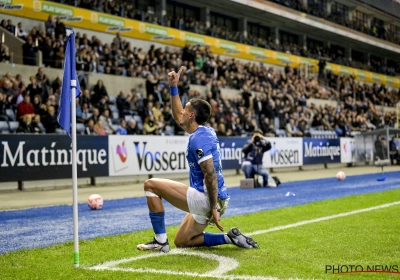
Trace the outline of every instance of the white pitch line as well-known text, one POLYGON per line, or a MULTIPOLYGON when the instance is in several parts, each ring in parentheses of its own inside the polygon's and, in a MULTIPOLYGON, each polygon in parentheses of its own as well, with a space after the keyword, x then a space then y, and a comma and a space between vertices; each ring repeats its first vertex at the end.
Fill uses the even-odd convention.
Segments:
POLYGON ((266 276, 259 276, 237 275, 213 275, 187 272, 179 271, 164 270, 150 269, 143 269, 139 268, 135 269, 131 268, 125 268, 111 267, 105 268, 91 268, 89 269, 94 270, 101 271, 99 270, 119 271, 130 272, 141 273, 146 273, 163 274, 167 275, 188 276, 200 278, 212 278, 234 280, 232 279, 245 280, 279 280, 279 278, 266 276))
POLYGON ((352 215, 375 210, 389 207, 400 204, 400 201, 396 201, 398 202, 389 203, 363 209, 356 210, 352 211, 324 217, 314 219, 310 220, 307 220, 287 225, 274 227, 266 230, 262 230, 256 231, 252 233, 248 233, 248 235, 253 236, 281 230, 292 228, 300 226, 318 222, 329 220, 337 218, 344 217, 352 215))
POLYGON ((200 278, 234 279, 243 280, 280 280, 276 277, 262 276, 236 275, 227 275, 227 273, 235 269, 239 266, 239 263, 233 258, 221 256, 215 254, 192 251, 190 248, 180 249, 176 248, 171 250, 168 254, 152 253, 130 258, 107 262, 87 269, 100 271, 104 270, 144 273, 151 273, 182 276, 188 276, 200 278), (128 268, 118 267, 120 264, 132 262, 137 260, 158 257, 166 257, 172 254, 195 256, 210 259, 219 263, 218 267, 216 269, 203 273, 180 271, 167 270, 163 269, 141 268, 128 268))
MULTIPOLYGON (((174 254, 193 255, 218 261, 219 265, 215 270, 204 273, 177 271, 165 270, 134 268, 122 268, 117 266, 123 263, 132 262, 136 260, 154 257, 167 256, 164 254, 153 253, 120 260, 112 261, 97 265, 92 267, 88 267, 87 269, 100 271, 103 270, 119 271, 143 273, 152 273, 182 276, 189 276, 201 278, 208 277, 212 277, 220 279, 237 279, 260 280, 276 280, 280 278, 268 276, 233 275, 227 275, 226 273, 235 269, 239 264, 235 259, 208 253, 196 252, 191 252, 189 248, 185 249, 174 249, 169 252, 169 254, 174 254)), ((385 204, 338 214, 299 222, 282 226, 275 227, 265 230, 256 231, 247 235, 253 236, 296 227, 309 224, 357 214, 390 207, 396 205, 400 205, 400 201, 385 204)))

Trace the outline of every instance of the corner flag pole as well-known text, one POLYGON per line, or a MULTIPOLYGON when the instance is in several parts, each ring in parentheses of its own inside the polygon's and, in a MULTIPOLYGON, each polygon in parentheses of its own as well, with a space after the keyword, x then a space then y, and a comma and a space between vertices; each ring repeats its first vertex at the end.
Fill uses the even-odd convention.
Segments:
POLYGON ((77 149, 76 126, 76 99, 80 94, 80 87, 76 71, 75 40, 75 34, 71 29, 67 29, 68 39, 66 45, 63 79, 62 82, 62 88, 60 96, 60 104, 58 114, 58 122, 71 138, 72 142, 71 152, 72 168, 73 198, 73 214, 74 248, 74 267, 79 268, 79 247, 78 224, 78 206, 77 183, 77 149))
POLYGON ((74 239, 74 267, 79 269, 79 244, 78 221, 78 205, 77 182, 77 162, 76 158, 77 150, 76 127, 76 92, 77 80, 71 80, 71 86, 72 90, 71 99, 71 117, 72 129, 71 133, 72 139, 72 170, 73 192, 73 217, 74 239))

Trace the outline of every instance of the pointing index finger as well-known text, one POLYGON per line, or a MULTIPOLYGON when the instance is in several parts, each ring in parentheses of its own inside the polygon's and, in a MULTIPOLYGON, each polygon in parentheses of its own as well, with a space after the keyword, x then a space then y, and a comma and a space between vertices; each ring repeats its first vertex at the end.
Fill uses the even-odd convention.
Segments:
POLYGON ((176 74, 180 75, 181 73, 185 68, 184 66, 181 66, 179 72, 176 74))

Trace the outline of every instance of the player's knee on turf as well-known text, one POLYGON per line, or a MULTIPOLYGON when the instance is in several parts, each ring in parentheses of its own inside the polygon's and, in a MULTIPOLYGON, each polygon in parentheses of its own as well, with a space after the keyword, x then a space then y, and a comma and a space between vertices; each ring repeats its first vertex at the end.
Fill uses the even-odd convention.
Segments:
POLYGON ((174 239, 174 243, 177 248, 183 248, 187 247, 187 242, 185 242, 181 239, 176 237, 174 239))

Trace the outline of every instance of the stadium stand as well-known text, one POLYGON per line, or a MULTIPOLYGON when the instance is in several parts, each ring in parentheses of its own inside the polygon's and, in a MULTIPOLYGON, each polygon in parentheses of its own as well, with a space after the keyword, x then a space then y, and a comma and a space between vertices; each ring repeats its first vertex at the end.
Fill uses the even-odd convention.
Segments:
MULTIPOLYGON (((114 132, 119 125, 119 116, 123 116, 127 124, 133 119, 137 128, 136 134, 143 133, 144 120, 149 113, 146 109, 147 104, 159 103, 162 116, 154 121, 161 122, 165 119, 165 125, 159 125, 160 129, 156 134, 179 135, 180 132, 173 120, 164 116, 164 109, 169 106, 168 91, 165 87, 166 75, 172 69, 185 65, 187 69, 179 86, 182 102, 186 103, 191 97, 199 97, 201 93, 191 88, 195 86, 206 87, 204 97, 212 104, 213 114, 208 124, 216 129, 218 133, 233 136, 247 135, 256 128, 263 128, 265 135, 287 136, 289 120, 293 119, 292 129, 301 131, 301 135, 319 138, 332 138, 344 136, 351 136, 362 131, 367 131, 386 126, 393 127, 397 118, 393 111, 385 111, 382 107, 393 107, 398 102, 400 91, 381 85, 368 85, 357 82, 350 76, 335 75, 328 72, 325 78, 320 80, 316 77, 307 78, 300 75, 299 69, 291 68, 287 65, 283 71, 277 71, 270 67, 256 63, 220 57, 211 53, 210 49, 189 44, 180 51, 152 47, 146 50, 133 46, 118 35, 110 42, 103 43, 96 37, 89 38, 84 34, 77 33, 77 69, 81 74, 79 78, 82 90, 89 89, 89 96, 82 96, 78 106, 81 112, 87 110, 87 115, 79 125, 77 133, 84 134, 87 130, 87 121, 90 117, 97 123, 97 117, 92 115, 95 110, 101 111, 110 110, 114 132), (135 89, 126 95, 119 96, 108 94, 106 90, 87 83, 87 73, 93 76, 97 73, 146 79, 146 90, 135 89), (238 96, 228 97, 221 95, 221 89, 229 89, 236 90, 238 96), (315 105, 309 100, 339 101, 334 105, 315 105), (264 128, 261 121, 267 117, 270 125, 264 128), (220 128, 221 119, 227 120, 225 129, 220 128)), ((2 96, 0 107, 3 119, 1 131, 11 133, 15 132, 15 118, 16 108, 23 96, 27 94, 37 99, 34 104, 35 114, 39 114, 44 122, 48 120, 48 107, 57 107, 61 84, 58 77, 34 75, 29 86, 4 72, 0 91, 2 96)), ((43 57, 44 64, 48 67, 62 68, 63 46, 65 38, 56 38, 53 33, 39 32, 42 28, 38 26, 30 26, 27 38, 38 42, 38 48, 46 54, 47 60, 43 57)), ((100 2, 104 6, 100 9, 117 15, 121 8, 111 7, 113 2, 100 2)), ((193 27, 193 21, 188 20, 188 24, 169 26, 181 29, 188 25, 193 27)), ((90 1, 80 1, 84 8, 94 8, 90 1)), ((283 43, 282 47, 292 51, 296 46, 283 43)), ((138 20, 151 20, 146 16, 139 19, 136 11, 131 11, 131 15, 136 15, 138 20)), ((323 51, 321 55, 330 55, 317 47, 316 53, 323 51)), ((64 133, 57 128, 55 133, 64 133)), ((9 30, 5 22, 2 26, 9 30)))
MULTIPOLYGON (((167 1, 168 10, 165 15, 157 17, 154 13, 147 10, 149 6, 137 4, 138 8, 134 9, 134 4, 124 6, 124 1, 88 1, 62 1, 68 4, 79 7, 103 12, 119 16, 174 28, 250 45, 316 59, 325 58, 334 63, 393 76, 400 73, 400 63, 395 59, 384 60, 379 57, 371 56, 367 62, 366 55, 356 51, 352 51, 351 58, 345 54, 345 48, 338 45, 328 46, 326 41, 320 40, 307 39, 304 45, 299 44, 299 35, 288 32, 280 31, 278 43, 272 38, 274 26, 249 23, 245 31, 239 29, 237 19, 217 13, 210 12, 210 27, 206 26, 196 11, 196 7, 181 3, 167 1)), ((356 5, 350 2, 348 6, 339 3, 320 0, 307 1, 306 7, 301 0, 291 0, 287 1, 277 0, 264 0, 269 2, 273 2, 290 9, 296 10, 317 17, 322 18, 368 35, 372 37, 400 44, 400 27, 391 23, 387 24, 377 17, 369 19, 369 15, 355 9, 349 9, 356 5), (330 10, 328 13, 328 5, 330 10)))

